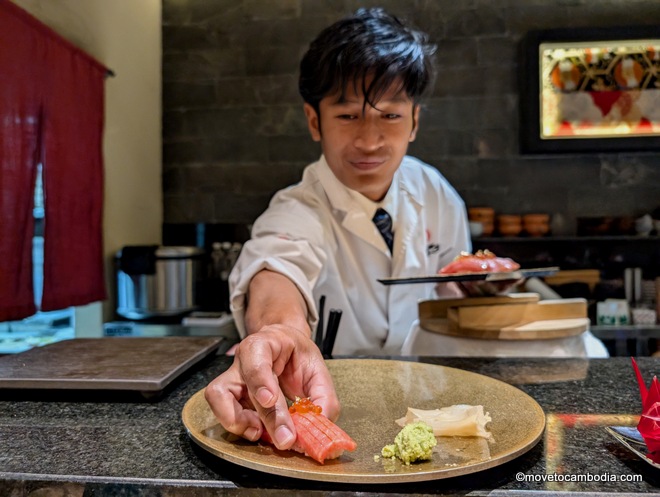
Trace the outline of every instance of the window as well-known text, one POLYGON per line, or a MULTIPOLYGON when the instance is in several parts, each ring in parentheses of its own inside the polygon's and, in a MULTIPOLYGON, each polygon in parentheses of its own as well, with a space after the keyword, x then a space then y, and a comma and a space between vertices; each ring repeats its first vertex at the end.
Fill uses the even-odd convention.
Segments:
MULTIPOLYGON (((15 353, 21 352, 33 347, 66 339, 74 338, 75 313, 73 306, 61 310, 46 312, 37 311, 34 315, 19 321, 11 321, 0 323, 0 354, 15 353)), ((34 206, 33 210, 34 226, 34 235, 32 239, 32 257, 34 301, 36 308, 40 308, 43 285, 43 254, 44 242, 43 229, 45 213, 43 198, 43 167, 40 162, 38 165, 34 191, 34 206)))

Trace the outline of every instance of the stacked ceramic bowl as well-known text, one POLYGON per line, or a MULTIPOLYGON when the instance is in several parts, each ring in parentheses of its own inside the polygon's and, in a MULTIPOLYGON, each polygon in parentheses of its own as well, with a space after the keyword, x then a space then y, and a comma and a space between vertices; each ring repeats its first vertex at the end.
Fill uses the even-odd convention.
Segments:
POLYGON ((516 236, 520 234, 522 230, 522 219, 520 215, 501 214, 497 216, 498 233, 503 236, 507 237, 512 236, 516 236))
POLYGON ((489 236, 493 234, 494 228, 495 210, 491 207, 472 207, 468 209, 468 215, 470 224, 471 234, 474 236, 489 236))
POLYGON ((522 228, 527 235, 533 237, 538 237, 546 235, 550 229, 549 222, 550 224, 550 216, 547 214, 527 214, 522 217, 522 228))

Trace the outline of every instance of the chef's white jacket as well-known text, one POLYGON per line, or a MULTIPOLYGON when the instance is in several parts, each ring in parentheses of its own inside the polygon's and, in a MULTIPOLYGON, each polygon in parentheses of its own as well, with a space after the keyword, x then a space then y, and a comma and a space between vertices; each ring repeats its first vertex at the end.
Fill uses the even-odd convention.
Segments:
POLYGON ((256 273, 265 268, 285 275, 295 283, 307 302, 310 325, 313 331, 318 320, 317 307, 321 295, 326 295, 326 324, 328 309, 339 308, 343 312, 333 354, 398 354, 407 335, 418 315, 418 301, 435 297, 433 284, 396 285, 387 286, 377 282, 378 278, 424 276, 434 274, 462 251, 471 251, 471 245, 465 206, 457 193, 437 170, 412 157, 405 157, 394 176, 391 188, 397 188, 397 211, 394 216, 394 247, 391 255, 377 228, 350 192, 333 174, 322 157, 305 169, 301 182, 277 193, 272 199, 268 208, 254 223, 251 239, 245 244, 230 276, 231 309, 241 336, 245 336, 244 313, 249 282, 256 273))

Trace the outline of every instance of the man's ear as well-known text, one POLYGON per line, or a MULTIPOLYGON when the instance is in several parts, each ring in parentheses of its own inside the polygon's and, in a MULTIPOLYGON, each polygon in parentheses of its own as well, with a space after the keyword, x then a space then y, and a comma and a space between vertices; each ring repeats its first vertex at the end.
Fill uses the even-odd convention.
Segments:
POLYGON ((316 111, 310 104, 304 102, 304 110, 307 121, 308 126, 311 136, 314 141, 319 142, 321 139, 320 125, 318 113, 316 111))
POLYGON ((419 123, 420 105, 418 104, 413 106, 413 125, 411 133, 409 138, 409 142, 413 142, 415 140, 417 131, 419 126, 419 123))

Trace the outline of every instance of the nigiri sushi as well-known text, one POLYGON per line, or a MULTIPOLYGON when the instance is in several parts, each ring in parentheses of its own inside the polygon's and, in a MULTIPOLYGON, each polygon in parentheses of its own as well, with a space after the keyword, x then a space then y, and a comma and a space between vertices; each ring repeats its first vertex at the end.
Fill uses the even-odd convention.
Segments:
POLYGON ((447 265, 440 269, 439 273, 442 274, 491 272, 505 272, 514 271, 520 268, 519 264, 510 258, 498 257, 492 252, 486 249, 482 251, 480 250, 473 254, 463 252, 447 265))
MULTIPOLYGON (((323 464, 326 459, 333 459, 339 457, 346 451, 354 451, 357 447, 356 442, 345 432, 329 419, 321 413, 321 407, 314 404, 307 398, 298 398, 289 408, 296 431, 297 438, 291 449, 304 454, 323 464)), ((264 430, 261 439, 268 443, 273 444, 272 439, 266 430, 264 430)))

